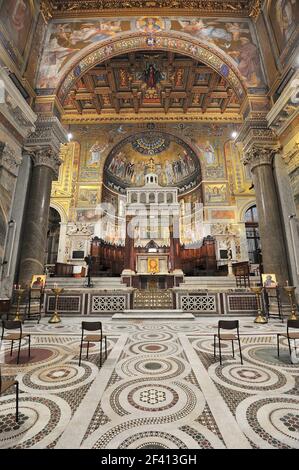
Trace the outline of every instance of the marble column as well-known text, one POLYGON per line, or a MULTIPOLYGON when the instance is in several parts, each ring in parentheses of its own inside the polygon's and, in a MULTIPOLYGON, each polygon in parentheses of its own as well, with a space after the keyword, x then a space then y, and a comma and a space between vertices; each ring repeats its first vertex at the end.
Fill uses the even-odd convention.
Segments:
POLYGON ((253 146, 246 153, 244 160, 244 165, 249 164, 252 173, 256 199, 259 221, 259 229, 261 242, 264 272, 276 274, 277 280, 280 285, 284 285, 289 278, 286 250, 277 192, 275 182, 273 171, 273 159, 278 150, 272 147, 261 147, 253 146))
POLYGON ((33 274, 43 274, 44 270, 46 244, 47 238, 48 222, 52 182, 58 170, 60 160, 56 152, 49 148, 44 148, 32 153, 33 166, 26 212, 25 216, 19 275, 19 283, 24 284, 28 284, 31 280, 33 274))

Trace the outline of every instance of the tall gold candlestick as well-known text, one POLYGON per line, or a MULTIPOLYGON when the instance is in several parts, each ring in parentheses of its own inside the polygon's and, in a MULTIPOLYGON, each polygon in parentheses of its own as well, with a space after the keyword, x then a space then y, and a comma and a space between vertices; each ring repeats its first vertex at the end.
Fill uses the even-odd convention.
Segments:
POLYGON ((22 319, 20 313, 20 304, 22 296, 25 290, 26 289, 22 289, 20 285, 16 288, 15 287, 15 291, 17 295, 17 303, 16 314, 14 320, 15 321, 22 321, 22 319))
POLYGON ((284 288, 285 292, 288 294, 291 308, 291 312, 289 317, 288 318, 288 319, 293 320, 297 320, 298 318, 297 314, 296 313, 295 305, 293 301, 293 295, 295 291, 296 287, 294 286, 285 285, 284 288))
POLYGON ((58 309, 58 300, 59 296, 64 290, 65 289, 56 287, 52 289, 52 290, 55 295, 55 307, 54 312, 50 320, 49 319, 49 323, 60 323, 61 321, 60 314, 59 316, 58 309))
POLYGON ((257 306, 258 310, 258 314, 254 321, 256 323, 263 324, 267 323, 267 319, 265 317, 262 313, 261 308, 261 304, 260 299, 263 287, 251 287, 251 291, 256 294, 257 306))

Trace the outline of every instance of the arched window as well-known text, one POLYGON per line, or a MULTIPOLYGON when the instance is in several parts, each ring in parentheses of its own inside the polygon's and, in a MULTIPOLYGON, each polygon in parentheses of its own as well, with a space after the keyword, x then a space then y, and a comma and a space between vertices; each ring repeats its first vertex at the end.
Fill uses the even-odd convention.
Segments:
POLYGON ((169 204, 173 203, 173 194, 171 193, 167 193, 167 203, 171 203, 169 204))
POLYGON ((145 193, 141 193, 140 198, 140 202, 145 204, 146 202, 146 194, 145 193))
POLYGON ((131 196, 131 203, 137 203, 137 193, 132 193, 131 196))
POLYGON ((245 216, 245 220, 246 236, 247 240, 249 261, 254 264, 258 264, 261 262, 260 255, 260 249, 261 249, 259 232, 258 225, 258 217, 256 205, 253 205, 246 211, 245 216))
POLYGON ((150 193, 149 196, 149 203, 154 203, 155 201, 155 194, 154 193, 150 193))
POLYGON ((164 193, 159 193, 158 196, 158 203, 164 203, 164 193))

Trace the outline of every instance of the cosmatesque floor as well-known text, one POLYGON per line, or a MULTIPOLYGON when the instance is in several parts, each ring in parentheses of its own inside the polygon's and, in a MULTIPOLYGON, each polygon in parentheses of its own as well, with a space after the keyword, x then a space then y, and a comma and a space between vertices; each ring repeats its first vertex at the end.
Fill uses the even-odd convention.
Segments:
POLYGON ((108 340, 108 358, 100 368, 97 344, 91 344, 89 360, 84 357, 80 368, 78 364, 81 318, 63 318, 61 324, 51 326, 44 318, 40 325, 26 322, 23 330, 32 334, 32 355, 28 361, 26 343, 22 349, 20 365, 16 365, 16 351, 10 357, 8 348, 1 353, 2 374, 8 378, 16 377, 20 384, 20 421, 15 423, 15 394, 13 389, 0 397, 0 448, 46 448, 69 449, 74 448, 131 449, 144 448, 148 449, 249 448, 299 448, 299 348, 291 363, 286 341, 281 338, 281 356, 277 358, 276 333, 286 331, 286 324, 272 319, 268 325, 255 325, 252 318, 240 319, 244 362, 241 366, 237 345, 234 360, 229 342, 223 343, 223 364, 213 357, 213 334, 216 330, 218 318, 197 318, 190 322, 178 321, 117 321, 101 317, 108 340))

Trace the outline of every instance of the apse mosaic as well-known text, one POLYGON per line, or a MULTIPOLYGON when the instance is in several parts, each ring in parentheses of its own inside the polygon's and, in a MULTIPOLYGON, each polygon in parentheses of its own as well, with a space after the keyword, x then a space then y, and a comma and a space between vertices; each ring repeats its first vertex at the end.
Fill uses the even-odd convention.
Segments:
POLYGON ((112 151, 106 161, 104 170, 106 181, 114 181, 121 186, 143 186, 145 183, 145 175, 149 172, 155 172, 158 176, 159 184, 163 186, 182 185, 182 183, 191 180, 195 181, 199 177, 200 169, 198 160, 194 152, 182 141, 176 137, 157 132, 147 132, 131 136, 118 144, 112 151))
MULTIPOLYGON (((40 68, 38 80, 38 88, 55 88, 62 70, 67 63, 79 51, 95 43, 115 37, 127 32, 134 32, 139 31, 143 33, 153 34, 158 32, 169 31, 179 32, 211 43, 223 50, 236 64, 245 81, 249 87, 264 87, 264 81, 259 52, 250 21, 237 19, 189 18, 182 17, 178 18, 158 17, 141 17, 139 18, 117 18, 113 20, 103 19, 56 21, 51 23, 46 36, 44 52, 40 68)), ((180 80, 179 74, 176 80, 180 80)))

